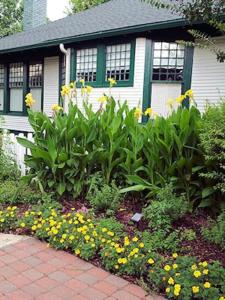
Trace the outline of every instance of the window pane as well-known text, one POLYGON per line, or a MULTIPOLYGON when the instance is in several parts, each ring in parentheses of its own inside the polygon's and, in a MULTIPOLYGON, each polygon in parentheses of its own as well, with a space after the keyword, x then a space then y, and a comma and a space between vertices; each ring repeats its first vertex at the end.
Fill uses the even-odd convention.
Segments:
POLYGON ((106 47, 106 80, 107 82, 108 78, 113 78, 117 80, 118 81, 128 81, 130 78, 130 65, 131 49, 131 45, 132 44, 129 43, 125 44, 120 44, 106 47))
POLYGON ((77 56, 76 75, 76 80, 84 79, 85 81, 90 82, 94 82, 96 81, 97 67, 97 48, 90 48, 88 49, 82 49, 77 51, 77 56))
POLYGON ((183 79, 184 52, 184 47, 179 45, 175 43, 155 42, 154 45, 153 71, 153 80, 172 81, 182 81, 183 79))
POLYGON ((43 67, 41 62, 34 62, 29 65, 29 87, 42 87, 42 71, 43 67))
POLYGON ((30 91, 32 93, 34 100, 35 98, 35 103, 32 108, 32 110, 37 111, 41 111, 42 109, 41 105, 42 103, 42 88, 31 88, 30 91))
POLYGON ((4 89, 0 88, 0 111, 3 111, 4 107, 4 89))
POLYGON ((9 86, 10 88, 15 87, 23 87, 23 63, 11 63, 9 66, 9 86))
POLYGON ((4 87, 4 65, 0 64, 0 88, 4 87))
POLYGON ((21 88, 11 88, 10 91, 10 111, 17 112, 22 112, 23 110, 23 89, 21 88))

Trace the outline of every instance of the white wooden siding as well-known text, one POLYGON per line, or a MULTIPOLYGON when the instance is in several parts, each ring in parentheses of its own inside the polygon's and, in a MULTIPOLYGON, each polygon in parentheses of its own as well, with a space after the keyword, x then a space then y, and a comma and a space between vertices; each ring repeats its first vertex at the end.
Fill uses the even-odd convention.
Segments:
MULTIPOLYGON (((206 49, 195 48, 194 52, 194 56, 192 78, 192 88, 194 92, 195 96, 195 100, 200 110, 203 111, 207 103, 216 103, 220 101, 221 97, 225 97, 225 63, 220 63, 218 62, 215 54, 206 49)), ((225 50, 225 38, 217 39, 217 43, 219 47, 225 50)))
POLYGON ((1 127, 8 130, 13 130, 23 132, 31 132, 32 130, 32 129, 28 121, 28 118, 24 116, 18 116, 8 115, 4 115, 3 118, 3 124, 1 124, 1 127))
POLYGON ((170 108, 167 104, 167 102, 170 98, 175 99, 181 94, 181 84, 179 83, 167 83, 169 84, 163 83, 154 83, 153 82, 152 87, 151 106, 153 110, 154 111, 161 115, 166 116, 170 112, 170 108))
MULTIPOLYGON (((133 87, 114 87, 111 92, 112 96, 117 100, 121 100, 121 102, 127 100, 131 108, 138 106, 139 102, 142 107, 143 91, 144 74, 145 54, 145 48, 146 38, 137 38, 136 41, 135 60, 134 79, 134 83, 133 87)), ((99 104, 98 100, 104 93, 109 94, 109 88, 94 88, 90 96, 89 102, 93 104, 93 110, 99 110, 99 104)), ((77 103, 81 105, 81 100, 77 103)))
POLYGON ((59 57, 46 57, 44 60, 44 98, 43 109, 45 113, 49 116, 53 115, 52 114, 52 105, 57 104, 58 104, 59 96, 59 57))

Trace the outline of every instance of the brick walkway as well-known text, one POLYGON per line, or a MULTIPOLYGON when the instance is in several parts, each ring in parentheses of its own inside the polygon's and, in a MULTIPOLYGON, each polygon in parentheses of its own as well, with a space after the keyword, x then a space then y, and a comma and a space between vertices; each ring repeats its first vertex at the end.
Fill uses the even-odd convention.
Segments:
POLYGON ((48 300, 68 299, 81 300, 85 300, 89 299, 94 300, 106 299, 111 300, 134 300, 138 299, 157 300, 164 299, 160 297, 147 296, 143 289, 92 265, 76 257, 65 252, 47 248, 46 244, 32 238, 28 238, 20 241, 16 240, 15 243, 0 248, 0 299, 21 300, 33 299, 48 300))

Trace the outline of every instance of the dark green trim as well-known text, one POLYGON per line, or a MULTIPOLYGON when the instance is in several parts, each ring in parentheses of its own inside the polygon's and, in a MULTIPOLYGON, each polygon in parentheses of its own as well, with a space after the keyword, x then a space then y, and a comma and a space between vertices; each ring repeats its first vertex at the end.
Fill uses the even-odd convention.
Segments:
MULTIPOLYGON (((152 69, 153 59, 153 41, 149 39, 146 39, 145 54, 145 59, 144 76, 143 95, 143 99, 142 110, 144 111, 149 107, 151 107, 151 99, 152 89, 152 85, 151 81, 153 68, 152 69)), ((147 117, 143 116, 142 121, 142 122, 146 122, 147 121, 147 117)))
MULTIPOLYGON (((182 92, 183 95, 187 90, 189 90, 191 87, 192 76, 193 62, 194 48, 192 47, 187 47, 185 53, 184 65, 183 74, 182 92)), ((184 106, 189 107, 189 99, 185 99, 185 100, 183 103, 184 106)))
POLYGON ((61 95, 62 79, 62 73, 63 59, 63 55, 62 53, 59 57, 59 82, 58 87, 59 95, 58 104, 61 105, 61 95))
MULTIPOLYGON (((108 81, 107 82, 105 77, 106 71, 106 47, 109 45, 117 45, 117 44, 126 42, 131 44, 130 70, 130 79, 127 81, 117 81, 117 85, 113 88, 122 87, 132 87, 134 83, 135 60, 135 56, 136 40, 129 40, 125 39, 118 40, 117 38, 117 40, 104 43, 105 44, 99 43, 101 44, 85 44, 85 46, 81 46, 74 48, 72 48, 71 59, 71 81, 75 81, 76 79, 76 51, 79 49, 83 49, 88 48, 97 47, 97 69, 96 82, 86 82, 86 85, 89 85, 96 88, 109 87, 110 85, 108 81)), ((79 89, 81 86, 78 81, 77 85, 79 89)))
POLYGON ((67 44, 70 43, 83 41, 96 39, 98 38, 102 38, 127 34, 139 33, 144 32, 151 30, 165 29, 169 28, 178 27, 182 26, 189 25, 189 22, 183 19, 177 19, 173 20, 169 20, 161 22, 151 23, 132 26, 127 27, 123 28, 119 28, 102 32, 102 31, 80 35, 75 37, 60 38, 45 42, 21 47, 10 49, 8 49, 0 51, 0 54, 27 50, 46 47, 59 45, 61 43, 67 44))

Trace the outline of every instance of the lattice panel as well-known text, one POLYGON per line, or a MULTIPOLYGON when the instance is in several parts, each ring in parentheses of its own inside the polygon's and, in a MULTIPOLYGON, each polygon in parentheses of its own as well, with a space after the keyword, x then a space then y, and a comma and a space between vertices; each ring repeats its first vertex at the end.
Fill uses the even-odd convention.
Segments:
POLYGON ((76 75, 76 79, 78 80, 83 79, 87 82, 96 82, 97 72, 97 48, 88 48, 90 49, 85 49, 77 50, 77 56, 76 75))
POLYGON ((9 66, 9 87, 12 88, 16 88, 23 87, 23 63, 11 63, 9 66))
POLYGON ((31 63, 29 66, 29 87, 32 88, 38 87, 42 87, 43 81, 43 66, 41 62, 34 62, 36 63, 31 63))
POLYGON ((130 42, 125 44, 114 45, 108 46, 106 48, 106 81, 108 78, 112 78, 118 81, 128 81, 130 78, 130 64, 131 50, 131 46, 130 42))
POLYGON ((153 80, 162 81, 182 81, 183 79, 184 54, 184 47, 176 43, 156 42, 154 44, 154 49, 153 72, 153 80))

